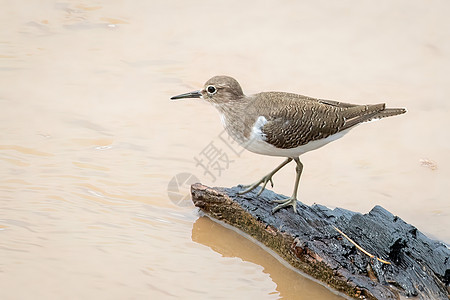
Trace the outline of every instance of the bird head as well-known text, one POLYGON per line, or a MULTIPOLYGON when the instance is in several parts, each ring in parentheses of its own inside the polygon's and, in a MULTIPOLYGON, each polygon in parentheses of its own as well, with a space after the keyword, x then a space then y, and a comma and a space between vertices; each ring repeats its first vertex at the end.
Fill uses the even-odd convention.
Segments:
POLYGON ((234 78, 227 76, 214 76, 205 83, 202 90, 195 91, 171 97, 171 100, 174 100, 186 98, 201 98, 205 100, 214 104, 220 104, 228 102, 235 101, 241 99, 244 95, 242 89, 240 85, 234 78))

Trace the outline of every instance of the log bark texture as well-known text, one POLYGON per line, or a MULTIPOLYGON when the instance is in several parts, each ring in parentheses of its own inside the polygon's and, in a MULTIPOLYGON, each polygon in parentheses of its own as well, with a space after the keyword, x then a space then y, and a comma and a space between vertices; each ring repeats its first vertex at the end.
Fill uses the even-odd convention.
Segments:
POLYGON ((270 201, 287 198, 267 190, 257 197, 257 190, 244 195, 237 195, 243 187, 223 188, 211 188, 198 183, 191 186, 192 199, 195 205, 212 217, 224 221, 250 235, 276 252, 292 266, 336 289, 354 298, 385 299, 399 299, 400 295, 422 299, 449 299, 450 263, 450 250, 445 244, 428 238, 413 226, 379 206, 375 206, 369 213, 363 214, 340 208, 333 209, 317 204, 310 206, 299 203, 297 214, 290 208, 272 214, 271 209, 275 206, 270 201), (362 252, 334 228, 339 229, 360 246, 376 257, 372 258, 362 252), (375 258, 377 257, 391 263, 385 264, 375 258))

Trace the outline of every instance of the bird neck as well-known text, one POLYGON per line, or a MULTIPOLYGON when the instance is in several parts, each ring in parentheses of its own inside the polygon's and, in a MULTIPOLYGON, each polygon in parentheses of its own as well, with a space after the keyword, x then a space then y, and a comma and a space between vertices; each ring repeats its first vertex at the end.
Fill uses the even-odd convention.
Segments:
POLYGON ((244 144, 249 138, 251 132, 251 128, 256 119, 251 112, 249 104, 250 102, 247 97, 244 97, 238 101, 233 101, 225 102, 218 104, 213 104, 220 113, 222 123, 228 134, 240 144, 244 144))

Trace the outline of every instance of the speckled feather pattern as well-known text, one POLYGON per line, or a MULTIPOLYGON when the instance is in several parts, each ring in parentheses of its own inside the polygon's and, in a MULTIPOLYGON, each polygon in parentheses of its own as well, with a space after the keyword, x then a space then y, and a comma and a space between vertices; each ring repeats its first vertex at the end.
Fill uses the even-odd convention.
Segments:
POLYGON ((267 93, 261 93, 254 96, 254 103, 260 107, 259 111, 267 119, 267 123, 261 129, 268 143, 278 148, 288 149, 307 144, 308 142, 324 138, 336 133, 345 125, 344 109, 320 103, 317 101, 299 95, 275 92, 269 92, 267 93), (284 104, 277 106, 269 106, 276 101, 284 104))

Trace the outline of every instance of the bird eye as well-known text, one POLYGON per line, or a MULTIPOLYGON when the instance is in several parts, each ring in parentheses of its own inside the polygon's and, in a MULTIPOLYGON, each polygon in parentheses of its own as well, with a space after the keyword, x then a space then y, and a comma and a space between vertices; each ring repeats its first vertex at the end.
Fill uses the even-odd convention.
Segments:
POLYGON ((208 94, 212 95, 216 93, 217 91, 217 90, 214 86, 210 85, 206 88, 206 89, 208 93, 208 94))

